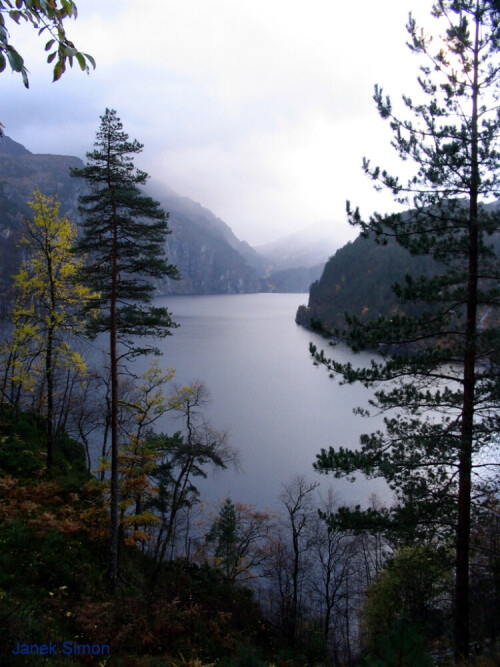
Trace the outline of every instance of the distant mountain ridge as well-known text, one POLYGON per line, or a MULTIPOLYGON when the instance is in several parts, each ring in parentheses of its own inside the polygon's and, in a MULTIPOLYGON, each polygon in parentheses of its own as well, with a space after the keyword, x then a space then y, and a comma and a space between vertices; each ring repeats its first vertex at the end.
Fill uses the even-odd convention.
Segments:
MULTIPOLYGON (((169 260, 177 264, 181 272, 182 280, 166 282, 158 286, 160 294, 195 294, 256 292, 261 290, 261 283, 256 269, 249 265, 242 253, 252 258, 257 256, 248 245, 240 242, 226 225, 208 210, 184 197, 177 197, 167 186, 161 202, 170 213, 170 227, 173 233, 168 237, 166 250, 169 260)), ((38 188, 45 194, 52 195, 57 194, 61 207, 61 214, 67 215, 78 224, 81 218, 78 209, 79 196, 87 189, 84 181, 70 177, 70 168, 84 166, 79 157, 32 153, 20 144, 5 135, 0 141, 0 236, 2 240, 0 251, 0 293, 5 294, 20 264, 21 256, 18 241, 22 234, 23 218, 33 214, 27 202, 32 199, 34 189, 38 188)))
POLYGON ((310 268, 325 264, 328 260, 340 246, 335 234, 335 223, 328 221, 322 221, 280 238, 276 241, 255 247, 256 252, 267 260, 272 266, 274 271, 282 271, 299 267, 310 268))
MULTIPOLYGON (((159 294, 206 294, 251 293, 264 291, 307 292, 312 281, 319 276, 322 266, 305 253, 301 258, 297 250, 296 234, 291 236, 293 249, 285 238, 276 242, 272 261, 261 255, 247 243, 238 239, 226 223, 200 204, 176 193, 170 187, 153 182, 146 188, 170 215, 169 226, 172 233, 167 237, 166 250, 169 261, 177 265, 182 277, 181 281, 166 281, 158 284, 159 294), (295 254, 296 260, 289 259, 295 254)), ((0 272, 0 298, 6 294, 21 261, 21 252, 18 243, 23 227, 23 218, 32 216, 32 212, 27 202, 33 198, 33 190, 37 188, 47 195, 57 195, 60 202, 60 212, 78 224, 81 219, 78 209, 79 196, 86 191, 85 181, 70 177, 70 167, 83 167, 83 161, 75 156, 69 156, 33 153, 5 135, 0 141, 0 272)))

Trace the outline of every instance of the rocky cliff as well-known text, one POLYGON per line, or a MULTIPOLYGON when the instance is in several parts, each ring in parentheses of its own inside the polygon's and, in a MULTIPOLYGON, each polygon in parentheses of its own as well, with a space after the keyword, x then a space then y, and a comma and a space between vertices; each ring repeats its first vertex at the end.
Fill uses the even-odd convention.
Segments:
MULTIPOLYGON (((169 226, 173 233, 167 238, 166 249, 169 260, 177 265, 182 275, 182 281, 169 281, 158 286, 161 294, 195 294, 256 292, 262 290, 259 275, 263 270, 260 258, 248 245, 238 240, 226 224, 200 205, 186 198, 175 195, 167 187, 164 192, 156 191, 154 195, 170 213, 169 226)), ((86 188, 84 181, 70 177, 70 168, 84 165, 79 158, 71 156, 33 154, 23 146, 8 137, 0 139, 0 270, 0 294, 4 296, 21 261, 21 252, 17 244, 22 232, 23 218, 32 214, 27 202, 32 198, 34 189, 38 187, 44 194, 57 195, 61 204, 61 214, 67 215, 79 224, 78 197, 86 188)))

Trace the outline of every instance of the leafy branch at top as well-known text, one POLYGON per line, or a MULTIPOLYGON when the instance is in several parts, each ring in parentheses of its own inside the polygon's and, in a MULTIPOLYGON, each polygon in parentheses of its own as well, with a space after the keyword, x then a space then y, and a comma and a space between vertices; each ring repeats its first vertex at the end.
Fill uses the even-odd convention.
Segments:
POLYGON ((28 71, 24 63, 24 59, 10 41, 10 34, 6 26, 6 17, 18 24, 23 20, 37 30, 39 35, 47 31, 49 38, 45 45, 45 51, 49 52, 46 60, 50 64, 55 61, 53 68, 53 81, 57 81, 66 70, 67 63, 72 67, 75 58, 82 71, 89 72, 90 66, 95 69, 96 63, 92 56, 78 50, 65 34, 64 19, 77 17, 77 7, 73 0, 0 0, 0 72, 4 71, 8 62, 12 71, 21 73, 25 88, 29 88, 28 71))

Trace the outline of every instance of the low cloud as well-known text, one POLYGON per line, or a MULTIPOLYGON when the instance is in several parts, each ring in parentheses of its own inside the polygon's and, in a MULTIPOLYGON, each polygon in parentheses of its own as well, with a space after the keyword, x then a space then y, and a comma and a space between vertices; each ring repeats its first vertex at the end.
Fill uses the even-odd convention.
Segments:
POLYGON ((391 201, 374 197, 371 187, 362 176, 360 166, 363 155, 373 156, 375 161, 392 164, 387 134, 370 98, 376 81, 399 96, 414 78, 418 63, 406 52, 404 24, 412 4, 409 0, 385 0, 383 23, 379 4, 364 0, 352 5, 316 0, 308 3, 280 0, 236 3, 232 0, 179 2, 120 0, 80 0, 78 20, 67 24, 68 33, 81 50, 90 52, 97 59, 98 69, 87 76, 76 68, 52 85, 50 66, 44 62, 43 43, 25 25, 12 31, 31 72, 31 89, 25 92, 19 76, 2 73, 3 95, 1 118, 10 136, 33 151, 80 155, 91 149, 104 107, 116 108, 127 132, 146 146, 137 164, 184 195, 194 198, 223 218, 239 237, 258 245, 325 218, 337 222, 342 240, 355 235, 345 221, 345 198, 389 210, 391 201))

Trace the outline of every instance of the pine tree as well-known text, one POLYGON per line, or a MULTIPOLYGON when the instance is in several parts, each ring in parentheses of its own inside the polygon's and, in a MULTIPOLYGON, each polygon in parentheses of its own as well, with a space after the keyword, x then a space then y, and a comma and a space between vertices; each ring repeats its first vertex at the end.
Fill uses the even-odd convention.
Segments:
POLYGON ((352 526, 380 525, 399 537, 400 543, 420 537, 439 539, 454 533, 456 553, 455 646, 457 659, 467 658, 469 643, 469 546, 473 490, 486 466, 498 432, 500 330, 498 320, 500 269, 493 235, 500 227, 498 208, 490 203, 500 192, 498 139, 500 134, 498 49, 500 37, 499 5, 491 0, 437 0, 432 13, 444 34, 440 41, 420 31, 410 14, 408 26, 411 50, 428 58, 418 79, 424 102, 402 99, 413 120, 401 120, 394 115, 390 99, 376 86, 374 98, 381 117, 388 120, 394 133, 393 146, 403 160, 413 160, 417 171, 406 183, 364 159, 364 170, 377 186, 391 190, 397 202, 411 208, 405 214, 373 215, 367 221, 347 204, 350 221, 382 243, 391 238, 415 255, 428 255, 438 262, 439 270, 436 275, 407 276, 404 283, 394 287, 403 312, 365 324, 351 317, 345 339, 354 350, 378 348, 384 358, 363 369, 340 363, 311 347, 316 361, 348 383, 357 382, 376 388, 372 405, 383 412, 398 409, 385 418, 385 430, 362 436, 360 450, 332 449, 322 451, 315 466, 320 471, 349 476, 356 471, 386 479, 395 495, 395 504, 385 512, 343 510, 336 519, 352 526), (424 304, 415 317, 404 315, 405 304, 424 304))
POLYGON ((236 570, 238 557, 238 524, 235 506, 230 498, 226 498, 221 508, 218 516, 216 520, 212 525, 206 538, 208 542, 212 542, 216 544, 215 549, 215 557, 217 562, 228 579, 234 579, 237 572, 236 570))
POLYGON ((94 305, 100 306, 100 313, 93 325, 93 334, 108 332, 111 376, 111 464, 110 553, 109 577, 112 590, 116 585, 118 561, 118 368, 120 360, 158 350, 152 345, 138 347, 132 337, 145 336, 160 338, 169 334, 174 324, 167 309, 150 305, 156 289, 151 280, 165 278, 178 278, 177 269, 167 263, 164 253, 165 236, 169 233, 166 214, 153 199, 141 193, 139 186, 144 185, 148 177, 146 173, 134 167, 133 156, 141 152, 143 146, 135 140, 131 142, 114 110, 105 110, 92 152, 87 153, 87 165, 80 169, 73 169, 71 175, 85 179, 91 193, 80 197, 81 210, 85 217, 82 227, 83 233, 76 246, 77 252, 87 254, 89 259, 83 275, 85 283, 100 296, 94 305))

